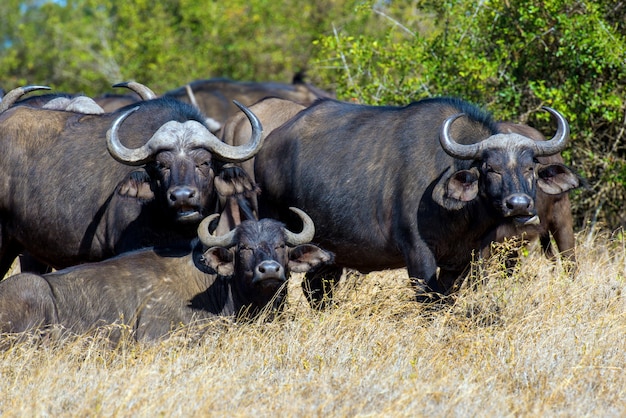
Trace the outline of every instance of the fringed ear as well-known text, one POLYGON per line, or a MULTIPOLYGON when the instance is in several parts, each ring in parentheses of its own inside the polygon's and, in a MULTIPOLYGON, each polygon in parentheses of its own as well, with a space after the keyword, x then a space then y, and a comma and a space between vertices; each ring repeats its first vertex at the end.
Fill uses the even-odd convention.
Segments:
POLYGON ((124 197, 135 198, 148 201, 155 198, 151 183, 151 179, 148 173, 145 170, 141 169, 130 172, 127 177, 118 184, 117 189, 117 194, 124 197))
POLYGON ((449 210, 459 210, 468 202, 476 198, 479 190, 478 186, 478 182, 480 174, 477 168, 473 167, 468 170, 460 170, 455 172, 447 178, 444 174, 435 186, 433 190, 433 200, 442 206, 449 210))
POLYGON ((448 182, 447 189, 447 196, 453 199, 465 202, 475 199, 478 193, 478 185, 479 173, 476 168, 472 168, 469 170, 461 170, 454 173, 448 182))
POLYGON ((205 251, 202 257, 202 260, 204 264, 218 273, 218 275, 225 276, 231 276, 234 272, 234 257, 231 251, 222 247, 213 247, 205 251))
POLYGON ((538 174, 537 184, 538 188, 547 194, 555 195, 563 193, 581 186, 581 178, 568 167, 562 164, 548 164, 550 165, 537 164, 537 176, 538 174))
POLYGON ((260 191, 255 182, 250 178, 242 167, 231 164, 226 164, 220 171, 218 176, 216 176, 214 182, 216 190, 220 197, 225 198, 237 195, 242 195, 246 197, 252 196, 258 194, 260 191))
POLYGON ((290 271, 299 273, 308 271, 315 266, 328 263, 333 261, 334 257, 333 253, 324 250, 312 244, 303 244, 290 249, 288 266, 290 271))

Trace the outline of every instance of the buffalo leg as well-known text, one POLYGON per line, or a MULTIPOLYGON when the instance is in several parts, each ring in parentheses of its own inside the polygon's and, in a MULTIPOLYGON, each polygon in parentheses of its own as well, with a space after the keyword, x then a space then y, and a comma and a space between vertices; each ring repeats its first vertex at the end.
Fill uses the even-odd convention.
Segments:
POLYGON ((438 282, 443 290, 443 294, 448 295, 452 294, 459 288, 463 281, 464 277, 464 272, 456 270, 450 270, 440 269, 438 277, 438 282))
POLYGON ((322 265, 313 268, 306 274, 302 284, 303 291, 312 308, 320 310, 327 308, 331 304, 333 297, 333 290, 335 286, 339 281, 343 272, 343 268, 335 265, 322 265))
POLYGON ((407 268, 411 283, 415 290, 416 294, 416 301, 424 303, 437 302, 447 290, 442 287, 437 278, 437 266, 436 261, 429 248, 419 239, 418 243, 412 248, 405 250, 405 258, 407 261, 407 268))

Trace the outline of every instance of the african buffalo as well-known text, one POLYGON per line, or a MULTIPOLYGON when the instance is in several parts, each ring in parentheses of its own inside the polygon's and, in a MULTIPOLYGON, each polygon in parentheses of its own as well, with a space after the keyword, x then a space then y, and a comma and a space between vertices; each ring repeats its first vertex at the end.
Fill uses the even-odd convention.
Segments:
POLYGON ((163 94, 185 102, 195 104, 203 113, 213 119, 221 126, 225 123, 228 118, 238 113, 231 101, 236 100, 245 105, 249 106, 266 97, 276 97, 290 100, 305 106, 309 105, 319 98, 328 98, 334 96, 305 82, 297 74, 292 84, 273 82, 244 82, 221 78, 210 79, 193 81, 187 85, 163 94))
POLYGON ((265 306, 281 309, 287 291, 286 284, 291 272, 303 272, 318 264, 332 259, 332 255, 309 243, 314 233, 314 224, 304 212, 294 208, 305 224, 303 231, 297 234, 285 229, 281 223, 274 220, 246 221, 226 235, 214 236, 209 234, 208 225, 216 215, 211 215, 203 221, 198 229, 199 238, 187 247, 174 250, 142 249, 100 262, 80 265, 43 276, 27 273, 17 275, 0 282, 0 332, 21 332, 58 324, 75 333, 84 333, 99 326, 116 323, 128 325, 138 340, 154 340, 166 336, 176 328, 216 316, 257 315, 265 306))
POLYGON ((415 286, 418 300, 432 300, 450 292, 455 282, 467 268, 474 253, 478 254, 495 239, 498 225, 509 222, 527 226, 539 222, 535 200, 537 189, 549 195, 561 194, 579 185, 579 177, 562 164, 539 164, 534 158, 558 154, 566 146, 569 135, 568 122, 555 110, 546 108, 558 121, 558 130, 550 141, 536 141, 515 133, 501 133, 489 114, 462 100, 451 98, 434 98, 416 102, 404 107, 359 105, 331 100, 320 100, 268 135, 264 147, 255 158, 255 176, 260 188, 259 209, 261 216, 272 216, 290 222, 286 206, 302 207, 314 220, 317 231, 314 242, 336 254, 336 264, 322 267, 308 273, 303 285, 313 306, 323 306, 323 296, 340 277, 343 266, 366 272, 406 266, 415 286))
POLYGON ((217 191, 229 189, 229 184, 236 183, 237 189, 245 191, 254 187, 242 170, 227 163, 244 161, 254 155, 262 145, 261 126, 255 116, 242 106, 254 128, 250 143, 239 147, 228 146, 210 133, 204 124, 205 117, 194 107, 168 97, 142 101, 114 112, 96 115, 21 106, 11 107, 6 98, 0 103, 7 109, 0 114, 0 174, 4 181, 0 183, 0 277, 5 275, 15 257, 24 250, 39 260, 57 269, 84 262, 101 260, 128 250, 194 237, 198 222, 205 216, 219 211, 217 191))

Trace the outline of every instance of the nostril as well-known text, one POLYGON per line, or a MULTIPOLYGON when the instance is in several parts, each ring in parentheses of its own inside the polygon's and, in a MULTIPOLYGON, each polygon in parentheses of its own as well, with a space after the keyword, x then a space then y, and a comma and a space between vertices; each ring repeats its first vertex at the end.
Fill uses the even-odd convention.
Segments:
POLYGON ((172 202, 188 200, 195 196, 196 192, 193 188, 184 187, 180 187, 174 189, 170 192, 169 197, 172 202))
POLYGON ((531 207, 532 201, 528 196, 524 195, 513 195, 506 200, 506 205, 508 209, 527 209, 531 207))
POLYGON ((280 264, 274 261, 263 261, 258 265, 256 269, 258 273, 263 276, 272 276, 280 273, 282 268, 280 264))

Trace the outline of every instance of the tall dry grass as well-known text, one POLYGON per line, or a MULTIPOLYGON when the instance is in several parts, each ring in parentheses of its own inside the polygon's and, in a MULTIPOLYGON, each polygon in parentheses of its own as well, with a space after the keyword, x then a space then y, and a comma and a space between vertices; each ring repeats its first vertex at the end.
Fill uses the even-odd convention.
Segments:
POLYGON ((257 416, 464 416, 626 416, 626 244, 622 235, 578 235, 579 269, 571 278, 559 262, 552 263, 533 250, 510 276, 505 273, 502 260, 497 256, 475 277, 487 277, 486 282, 460 288, 455 303, 431 310, 414 302, 405 270, 363 275, 349 273, 337 293, 338 306, 325 312, 312 312, 301 294, 298 275, 290 284, 290 298, 285 314, 273 321, 236 324, 222 319, 210 325, 200 337, 189 329, 159 344, 141 344, 126 340, 113 348, 99 336, 14 342, 7 336, 1 336, 9 347, 0 354, 0 411, 5 417, 42 416, 257 416))

